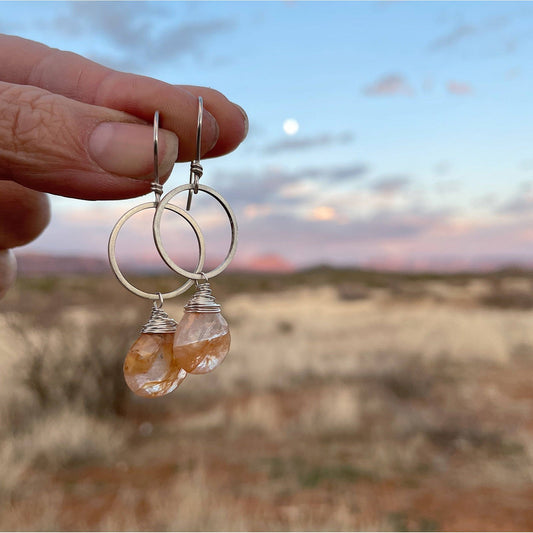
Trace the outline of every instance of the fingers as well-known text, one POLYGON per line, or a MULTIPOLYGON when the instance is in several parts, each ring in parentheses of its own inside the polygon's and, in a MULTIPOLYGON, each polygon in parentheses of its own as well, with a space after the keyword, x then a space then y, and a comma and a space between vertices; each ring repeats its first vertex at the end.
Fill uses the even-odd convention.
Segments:
POLYGON ((155 109, 161 112, 161 127, 173 132, 178 136, 180 142, 179 161, 193 160, 196 154, 197 95, 203 95, 205 108, 202 136, 202 153, 204 157, 219 156, 234 150, 244 138, 247 132, 247 118, 241 108, 235 105, 217 91, 203 88, 174 86, 151 78, 118 72, 105 67, 72 53, 51 49, 41 44, 12 36, 0 35, 0 80, 11 83, 36 86, 81 102, 123 111, 148 123, 152 121, 155 109))
POLYGON ((16 262, 14 254, 8 249, 26 244, 36 238, 46 227, 50 219, 50 211, 48 199, 46 195, 21 186, 16 183, 8 181, 0 181, 0 299, 4 296, 10 286, 14 283, 16 275, 16 262))
POLYGON ((235 104, 227 105, 228 101, 224 95, 217 91, 203 87, 191 86, 181 86, 196 97, 202 96, 205 108, 211 110, 219 126, 219 133, 218 142, 202 157, 214 157, 226 154, 236 149, 248 133, 248 119, 244 110, 235 104), (239 111, 237 114, 235 107, 239 111))
MULTIPOLYGON (((113 199, 137 196, 149 192, 153 171, 153 126, 143 123, 140 119, 119 111, 83 103, 34 87, 0 82, 0 179, 15 181, 25 187, 49 193, 86 199, 113 199)), ((159 164, 162 181, 170 172, 178 150, 178 139, 173 132, 159 130, 159 164)))
POLYGON ((30 242, 39 236, 48 224, 50 219, 50 208, 48 198, 45 194, 26 188, 14 182, 8 181, 0 181, 0 250, 21 246, 30 242))
POLYGON ((16 276, 16 260, 14 255, 11 250, 0 250, 0 299, 3 297, 9 288, 14 283, 16 276))

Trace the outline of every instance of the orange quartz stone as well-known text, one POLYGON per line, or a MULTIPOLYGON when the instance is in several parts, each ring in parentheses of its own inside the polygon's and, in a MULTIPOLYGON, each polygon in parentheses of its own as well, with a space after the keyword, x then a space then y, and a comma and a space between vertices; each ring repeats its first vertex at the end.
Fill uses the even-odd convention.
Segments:
POLYGON ((173 391, 186 377, 186 372, 173 357, 173 333, 142 333, 133 345, 127 355, 123 367, 125 380, 129 388, 137 395, 144 397, 157 397, 165 395, 173 391))
POLYGON ((204 374, 212 371, 224 360, 229 351, 231 338, 227 322, 220 313, 208 313, 186 312, 178 325, 174 339, 173 355, 177 365, 193 374, 204 374))

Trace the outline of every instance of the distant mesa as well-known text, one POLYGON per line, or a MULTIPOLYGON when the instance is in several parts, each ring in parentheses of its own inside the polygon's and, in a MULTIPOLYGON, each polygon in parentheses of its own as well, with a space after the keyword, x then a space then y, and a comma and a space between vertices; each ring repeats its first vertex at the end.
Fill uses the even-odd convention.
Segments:
POLYGON ((33 276, 47 274, 102 274, 110 271, 109 265, 107 261, 100 258, 69 255, 56 255, 40 253, 16 253, 18 273, 23 276, 33 276))
MULTIPOLYGON (((510 257, 489 256, 479 257, 441 256, 433 257, 398 256, 377 256, 346 268, 360 268, 381 271, 412 272, 438 272, 447 273, 466 271, 488 272, 511 267, 533 269, 533 257, 517 259, 510 257)), ((95 275, 112 273, 107 259, 97 257, 24 252, 16 252, 18 271, 19 275, 29 277, 47 275, 76 274, 95 275)), ((287 273, 294 272, 298 269, 283 256, 274 253, 261 255, 239 262, 234 262, 228 270, 273 273, 287 273)), ((152 262, 147 261, 132 265, 126 263, 124 271, 139 274, 151 274, 160 273, 160 269, 155 269, 152 262)))
POLYGON ((533 258, 516 260, 516 258, 493 256, 468 257, 452 256, 424 257, 397 257, 380 256, 382 257, 375 257, 361 263, 362 268, 381 271, 402 272, 440 272, 444 273, 465 272, 489 272, 499 270, 503 268, 531 268, 533 265, 533 258))
POLYGON ((267 254, 253 258, 245 264, 243 265, 244 269, 253 271, 264 272, 293 272, 296 268, 282 256, 275 254, 267 254))
MULTIPOLYGON (((58 255, 42 253, 20 252, 16 254, 19 275, 30 276, 64 274, 96 274, 111 273, 110 267, 107 260, 97 257, 70 255, 58 255)), ((296 268, 282 256, 275 254, 266 254, 257 256, 246 262, 233 265, 232 269, 262 272, 293 272, 296 268)), ((144 261, 135 265, 124 264, 125 270, 140 273, 152 273, 159 270, 154 268, 153 262, 144 261)))

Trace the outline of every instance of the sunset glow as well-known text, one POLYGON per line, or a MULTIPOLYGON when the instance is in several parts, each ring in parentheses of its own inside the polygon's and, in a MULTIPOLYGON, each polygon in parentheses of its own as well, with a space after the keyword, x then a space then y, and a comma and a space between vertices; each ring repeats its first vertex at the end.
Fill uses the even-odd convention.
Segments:
MULTIPOLYGON (((351 265, 388 262, 392 264, 533 264, 533 249, 526 245, 533 226, 533 110, 531 88, 533 81, 533 39, 523 38, 533 30, 533 4, 516 2, 338 2, 333 10, 328 2, 98 2, 5 2, 2 13, 3 30, 78 53, 117 69, 155 77, 173 84, 203 85, 217 89, 246 110, 250 120, 249 138, 229 156, 204 160, 202 182, 215 188, 230 202, 239 222, 239 254, 281 258, 296 268, 323 262, 325 257, 336 264, 351 265)), ((93 203, 53 197, 54 215, 50 226, 39 239, 21 251, 105 257, 107 239, 118 213, 146 199, 93 203)), ((227 253, 228 227, 223 215, 209 205, 197 207, 212 232, 216 255, 227 253)), ((188 181, 188 163, 177 165, 165 187, 167 191, 188 181)))

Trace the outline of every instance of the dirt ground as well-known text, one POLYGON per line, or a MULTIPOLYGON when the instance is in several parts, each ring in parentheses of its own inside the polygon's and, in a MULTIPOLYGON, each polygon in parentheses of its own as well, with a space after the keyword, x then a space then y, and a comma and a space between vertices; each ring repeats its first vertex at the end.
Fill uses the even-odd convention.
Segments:
MULTIPOLYGON (((533 312, 520 295, 530 288, 529 278, 514 277, 496 282, 484 279, 396 282, 387 286, 328 284, 316 289, 298 286, 276 291, 231 293, 221 303, 232 328, 233 346, 227 361, 209 376, 189 376, 173 394, 156 401, 137 399, 121 389, 106 388, 113 366, 99 373, 93 389, 58 392, 57 383, 69 381, 62 351, 58 366, 6 363, 11 351, 3 349, 3 365, 1 452, 3 475, 0 527, 5 530, 217 530, 533 531, 533 312), (102 411, 94 396, 105 397, 107 389, 124 397, 116 411, 102 411), (47 371, 57 386, 45 387, 47 371), (70 407, 63 404, 70 393, 70 407), (44 390, 36 395, 36 384, 44 390)), ((30 358, 30 335, 14 336, 12 324, 26 315, 15 294, 3 304, 3 338, 30 358)), ((87 383, 95 368, 83 362, 89 348, 80 336, 79 346, 70 346, 75 383, 87 383)), ((69 325, 89 322, 92 302, 65 302, 69 325)), ((43 328, 50 340, 61 319, 43 328)), ((33 286, 28 293, 40 297, 33 286)), ((178 304, 168 310, 180 313, 178 304)), ((93 357, 97 341, 92 337, 93 357)))

